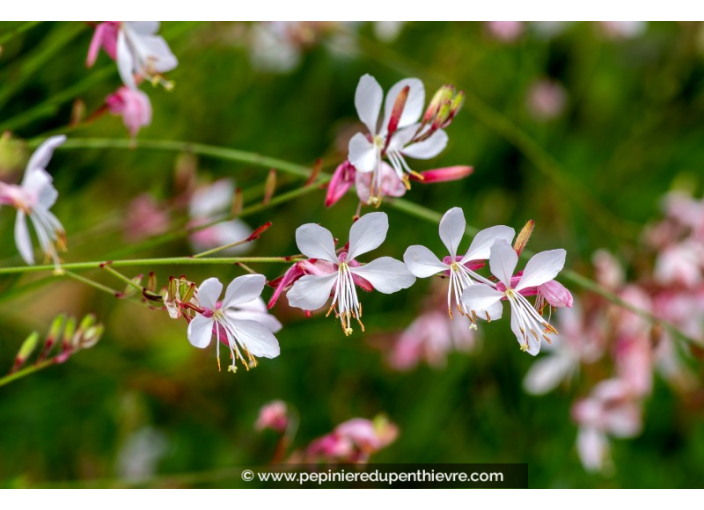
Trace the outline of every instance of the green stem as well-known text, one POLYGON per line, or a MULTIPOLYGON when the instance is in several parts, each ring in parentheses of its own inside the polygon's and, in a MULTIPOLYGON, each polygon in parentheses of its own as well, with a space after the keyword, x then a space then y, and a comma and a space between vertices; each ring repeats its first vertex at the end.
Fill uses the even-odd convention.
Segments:
POLYGON ((112 296, 116 296, 120 294, 118 291, 87 278, 84 277, 70 271, 65 271, 65 276, 72 279, 80 282, 107 293, 111 294, 112 296))
POLYGON ((110 266, 113 264, 106 264, 101 266, 104 270, 108 272, 126 284, 126 285, 131 287, 141 293, 144 290, 142 286, 139 285, 132 280, 121 273, 117 271, 110 266))
MULTIPOLYGON (((234 264, 242 262, 247 263, 288 263, 294 260, 290 257, 242 257, 220 258, 210 258, 196 259, 191 256, 184 257, 154 258, 125 260, 80 262, 62 264, 60 269, 67 270, 86 270, 103 268, 108 264, 117 267, 149 266, 160 265, 213 265, 234 264)), ((57 268, 53 265, 36 265, 34 266, 23 266, 4 268, 0 268, 0 275, 52 271, 56 271, 57 268)))
POLYGON ((50 358, 12 373, 0 378, 0 387, 4 386, 16 380, 24 377, 38 371, 51 365, 55 363, 55 358, 50 358))

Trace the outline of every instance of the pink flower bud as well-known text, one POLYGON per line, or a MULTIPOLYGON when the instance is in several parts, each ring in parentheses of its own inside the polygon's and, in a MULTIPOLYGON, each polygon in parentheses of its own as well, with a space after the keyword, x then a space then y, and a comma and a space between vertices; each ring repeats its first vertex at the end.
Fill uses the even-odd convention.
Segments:
POLYGON ((340 165, 339 165, 333 174, 328 186, 325 202, 325 207, 330 207, 340 200, 355 182, 355 176, 356 172, 355 167, 347 160, 340 165))
POLYGON ((150 125, 152 116, 152 109, 150 101, 148 97, 144 92, 137 90, 133 90, 123 86, 106 99, 106 104, 112 114, 122 116, 125 125, 134 138, 141 127, 150 125))
POLYGON ((561 284, 554 279, 543 284, 538 287, 538 294, 542 296, 550 305, 556 308, 565 307, 571 308, 573 305, 573 298, 570 292, 561 284))
POLYGON ((270 429, 279 433, 284 433, 288 425, 289 421, 288 410, 285 402, 281 401, 273 401, 261 407, 255 426, 255 430, 260 431, 267 429, 270 429))
POLYGON ((418 172, 421 178, 411 174, 411 180, 421 181, 425 183, 445 182, 459 180, 472 174, 474 169, 469 166, 451 166, 453 167, 448 167, 418 172))

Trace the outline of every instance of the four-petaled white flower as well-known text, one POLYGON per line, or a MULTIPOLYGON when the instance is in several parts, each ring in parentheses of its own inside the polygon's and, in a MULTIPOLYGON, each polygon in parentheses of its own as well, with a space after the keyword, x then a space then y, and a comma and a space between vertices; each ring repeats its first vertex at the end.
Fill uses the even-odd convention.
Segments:
POLYGON ((229 370, 236 371, 235 363, 238 358, 248 370, 250 366, 256 366, 255 356, 270 358, 277 357, 280 353, 279 343, 273 333, 279 330, 281 326, 277 320, 266 313, 266 308, 259 305, 261 293, 266 283, 264 275, 245 275, 234 279, 227 287, 224 299, 219 304, 218 300, 222 292, 223 284, 216 278, 210 278, 204 281, 198 289, 196 298, 201 311, 189 322, 187 335, 191 344, 201 349, 208 346, 214 334, 217 339, 217 358, 219 367, 219 345, 221 341, 229 347, 232 364, 229 370))
POLYGON ((59 261, 57 249, 65 249, 65 232, 60 222, 50 210, 59 195, 52 183, 52 177, 45 169, 53 155, 53 151, 65 141, 66 137, 62 135, 51 137, 41 144, 30 158, 21 185, 10 185, 0 182, 0 204, 6 204, 14 207, 18 210, 15 226, 15 241, 20 254, 27 264, 35 264, 31 240, 26 220, 27 215, 32 223, 41 247, 47 257, 51 257, 58 269, 59 261))
POLYGON ((355 95, 355 106, 359 117, 369 130, 369 134, 357 133, 349 142, 349 162, 361 173, 373 172, 370 203, 379 197, 380 182, 382 169, 381 162, 386 157, 400 179, 408 185, 408 174, 413 173, 404 158, 429 159, 439 154, 446 146, 448 139, 446 132, 438 128, 428 136, 432 126, 418 123, 423 113, 425 94, 423 83, 418 78, 410 78, 399 81, 389 90, 384 107, 384 116, 379 126, 379 115, 384 97, 382 88, 372 76, 366 74, 360 78, 355 95), (401 112, 393 112, 398 96, 408 87, 407 97, 401 112))
POLYGON ((125 85, 136 91, 135 75, 148 80, 160 79, 160 74, 172 70, 177 66, 178 62, 163 37, 154 35, 160 25, 160 21, 122 21, 119 26, 117 37, 116 58, 119 73, 125 85))
MULTIPOLYGON (((456 207, 447 211, 441 220, 439 228, 440 237, 449 252, 449 256, 444 257, 442 261, 423 245, 414 245, 409 247, 404 254, 404 260, 411 273, 418 278, 426 278, 439 273, 449 274, 450 280, 447 299, 449 317, 452 317, 452 305, 453 295, 455 305, 460 314, 466 315, 474 322, 470 309, 462 304, 461 297, 464 290, 476 282, 493 283, 476 273, 474 269, 481 265, 480 261, 488 259, 490 255, 490 250, 495 241, 500 240, 510 243, 515 235, 514 229, 506 226, 496 226, 485 229, 477 233, 464 256, 458 256, 457 251, 466 230, 466 222, 462 208, 456 207)), ((488 320, 501 317, 501 304, 497 303, 483 311, 488 320)))
POLYGON ((491 316, 492 320, 500 317, 503 308, 496 308, 496 304, 503 299, 508 300, 511 308, 511 329, 516 336, 522 350, 536 356, 540 349, 542 339, 550 342, 549 334, 557 335, 557 330, 543 318, 520 291, 525 288, 536 287, 555 278, 564 265, 566 254, 565 250, 560 249, 541 252, 535 255, 528 261, 519 282, 515 286, 511 286, 511 279, 518 261, 518 256, 506 240, 497 240, 491 248, 489 262, 491 273, 500 281, 496 284, 474 285, 466 289, 461 298, 466 309, 473 310, 481 317, 484 311, 497 309, 491 316), (499 317, 495 316, 498 311, 499 317))
POLYGON ((348 250, 337 254, 332 234, 326 229, 316 224, 305 224, 296 230, 296 242, 302 253, 311 259, 328 262, 329 266, 326 273, 305 275, 298 279, 287 294, 290 305, 305 310, 317 310, 327 302, 332 292, 333 298, 328 314, 333 310, 341 322, 343 330, 347 336, 352 333, 351 320, 356 319, 364 331, 361 321, 362 307, 358 299, 355 284, 371 286, 380 292, 390 294, 409 287, 414 283, 415 278, 402 262, 389 257, 382 257, 362 266, 356 261, 356 257, 379 247, 385 239, 388 229, 388 218, 386 214, 378 212, 362 216, 350 229, 348 250))

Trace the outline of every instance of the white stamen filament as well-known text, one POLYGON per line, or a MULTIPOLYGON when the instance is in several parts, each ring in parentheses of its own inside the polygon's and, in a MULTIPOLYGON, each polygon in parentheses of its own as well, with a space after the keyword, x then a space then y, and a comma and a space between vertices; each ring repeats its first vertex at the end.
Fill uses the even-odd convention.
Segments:
POLYGON ((340 319, 343 330, 348 337, 353 331, 351 324, 352 318, 356 319, 364 332, 364 327, 361 321, 362 310, 358 300, 353 276, 346 262, 341 262, 338 268, 338 277, 336 281, 334 294, 332 303, 328 313, 334 309, 336 316, 340 319))

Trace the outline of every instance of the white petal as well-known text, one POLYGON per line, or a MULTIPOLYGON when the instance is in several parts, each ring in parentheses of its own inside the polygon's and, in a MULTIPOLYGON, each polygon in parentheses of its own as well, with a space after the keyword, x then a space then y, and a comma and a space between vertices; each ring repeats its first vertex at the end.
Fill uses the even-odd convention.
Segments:
POLYGON ((47 171, 42 168, 37 167, 33 168, 28 168, 23 180, 22 187, 30 196, 37 197, 34 206, 38 205, 48 210, 56 201, 58 197, 58 193, 52 184, 53 179, 47 171))
POLYGON ((133 56, 128 44, 124 31, 120 30, 118 33, 116 51, 116 58, 119 74, 124 84, 129 88, 135 90, 137 89, 134 79, 133 73, 135 65, 133 56))
POLYGON ((350 230, 349 239, 349 247, 347 260, 353 260, 358 256, 373 250, 380 246, 385 239, 389 228, 387 215, 381 211, 364 215, 353 224, 350 230))
POLYGON ((515 230, 507 226, 495 226, 482 230, 477 233, 464 257, 461 260, 462 263, 472 260, 485 260, 489 258, 491 248, 495 241, 501 239, 510 244, 515 236, 515 230))
POLYGON ((223 309, 232 307, 242 303, 246 303, 258 298, 261 294, 266 283, 266 279, 263 275, 257 274, 250 274, 235 278, 228 286, 222 304, 223 309))
POLYGON ((543 251, 533 256, 527 263, 522 276, 519 282, 516 286, 516 290, 541 285, 555 278, 559 272, 563 269, 565 261, 566 253, 565 249, 556 249, 558 250, 543 251))
POLYGON ((377 129, 378 119, 383 99, 383 91, 377 80, 368 74, 361 77, 356 90, 355 97, 355 105, 359 118, 367 127, 372 135, 377 135, 377 129))
POLYGON ((361 133, 356 133, 350 140, 348 148, 349 152, 348 159, 358 172, 370 172, 374 171, 377 165, 377 150, 373 143, 369 141, 365 135, 361 133))
POLYGON ((16 218, 14 235, 17 248, 24 261, 31 266, 35 263, 33 254, 33 250, 25 214, 22 210, 18 210, 16 218))
POLYGON ((221 282, 216 278, 209 278, 202 282, 202 283, 198 289, 196 297, 201 306, 210 310, 216 310, 216 304, 222 292, 223 286, 221 282))
POLYGON ((321 259, 336 263, 339 261, 335 251, 334 239, 330 231, 316 224, 311 223, 300 226, 296 231, 296 242, 298 247, 304 255, 310 258, 321 259))
MULTIPOLYGON (((461 300, 466 310, 471 310, 476 312, 481 318, 485 318, 484 311, 493 310, 498 315, 494 304, 498 303, 503 296, 503 293, 484 284, 475 284, 466 288, 461 296, 461 300)), ((492 320, 499 317, 495 317, 490 313, 492 320)))
POLYGON ((569 376, 575 366, 573 358, 565 355, 556 354, 541 358, 534 362, 524 379, 523 384, 525 391, 531 394, 538 395, 545 394, 556 388, 562 380, 569 376))
POLYGON ((139 65, 147 65, 149 69, 138 69, 138 71, 154 71, 160 73, 168 72, 178 66, 178 61, 171 51, 165 40, 160 36, 146 35, 148 36, 139 36, 132 39, 132 42, 136 51, 139 55, 140 61, 139 65))
POLYGON ((458 248, 466 229, 466 223, 463 211, 460 207, 454 207, 447 211, 443 216, 440 222, 439 229, 439 234, 441 239, 448 250, 449 254, 454 258, 457 254, 458 248))
POLYGON ((244 345, 251 354, 258 357, 275 358, 280 354, 280 349, 278 341, 270 330, 257 322, 244 320, 245 321, 229 321, 236 339, 240 345, 244 345))
POLYGON ((158 21, 125 21, 124 24, 130 31, 138 35, 151 35, 155 33, 159 30, 160 22, 158 21))
POLYGON ((287 292, 287 296, 290 306, 306 310, 316 310, 322 307, 326 302, 330 296, 331 290, 337 279, 338 273, 321 276, 313 275, 305 275, 295 282, 292 288, 287 292))
POLYGON ((208 346, 211 341, 214 321, 212 318, 207 318, 200 314, 197 314, 195 318, 188 324, 187 334, 189 342, 194 346, 200 348, 204 348, 208 346))
POLYGON ((502 239, 497 239, 490 249, 490 269, 493 275, 497 277, 507 288, 510 288, 510 281, 518 261, 518 256, 508 242, 502 239))
POLYGON ((42 143, 35 151, 32 155, 27 165, 27 171, 21 185, 24 187, 29 174, 33 169, 45 169, 48 165, 55 149, 66 141, 66 135, 57 135, 49 138, 42 143))
POLYGON ((228 178, 218 180, 209 185, 198 188, 192 195, 189 205, 189 213, 192 218, 208 218, 230 208, 233 199, 235 188, 235 184, 233 180, 228 178))
POLYGON ((387 294, 393 293, 411 286, 415 282, 415 278, 410 272, 404 263, 390 257, 382 257, 363 266, 350 268, 350 272, 359 276, 369 281, 377 291, 387 294))
POLYGON ((609 444, 605 435, 600 431, 592 427, 587 427, 579 429, 577 441, 577 448, 579 456, 584 467, 588 471, 600 471, 603 467, 609 455, 609 444))
POLYGON ((417 122, 422 115, 425 101, 425 93, 423 84, 418 78, 408 78, 400 81, 393 86, 387 94, 385 104, 385 114, 381 132, 385 132, 397 97, 404 87, 409 86, 409 92, 402 115, 401 116, 398 127, 402 128, 417 122))
POLYGON ((276 333, 282 329, 282 325, 278 319, 265 311, 260 311, 242 310, 238 308, 231 309, 233 308, 224 311, 225 316, 232 320, 240 320, 253 321, 258 323, 269 329, 272 333, 276 333))
POLYGON ((431 276, 448 269, 448 265, 440 261, 438 257, 427 248, 421 245, 414 245, 409 247, 404 254, 403 258, 406 265, 410 272, 415 276, 419 278, 425 278, 431 276))
POLYGON ((429 159, 434 157, 441 153, 445 148, 448 142, 448 136, 444 130, 438 130, 427 139, 404 148, 401 152, 406 156, 417 159, 429 159))
POLYGON ((404 148, 413 138, 417 132, 419 125, 417 124, 413 124, 405 128, 399 129, 391 136, 389 144, 389 150, 393 150, 401 152, 404 148))
POLYGON ((541 341, 533 336, 529 331, 525 331, 525 336, 521 329, 522 325, 519 320, 519 316, 516 309, 517 305, 511 304, 511 323, 510 321, 511 328, 518 341, 519 345, 524 346, 527 341, 527 345, 526 352, 534 356, 535 356, 540 352, 541 341))
POLYGON ((492 321, 501 319, 503 314, 503 305, 501 301, 496 301, 495 303, 489 306, 481 312, 480 318, 492 321))

